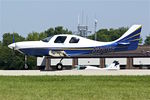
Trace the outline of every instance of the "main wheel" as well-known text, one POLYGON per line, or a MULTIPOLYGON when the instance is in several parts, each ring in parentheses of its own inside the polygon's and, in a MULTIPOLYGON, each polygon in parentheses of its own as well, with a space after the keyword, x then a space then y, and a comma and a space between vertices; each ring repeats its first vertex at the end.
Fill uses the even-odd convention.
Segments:
POLYGON ((56 66, 57 71, 58 70, 62 70, 63 68, 63 67, 62 63, 58 63, 56 66))

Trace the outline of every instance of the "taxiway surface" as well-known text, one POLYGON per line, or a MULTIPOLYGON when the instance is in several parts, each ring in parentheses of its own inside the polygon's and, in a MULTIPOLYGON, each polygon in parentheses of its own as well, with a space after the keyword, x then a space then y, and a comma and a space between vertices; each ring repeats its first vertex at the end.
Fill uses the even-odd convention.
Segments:
POLYGON ((93 75, 91 76, 97 75, 95 76, 102 75, 111 75, 115 76, 124 75, 150 75, 150 70, 70 70, 54 71, 48 71, 32 70, 0 70, 0 76, 35 76, 48 75, 50 76, 57 75, 61 76, 66 75, 82 75, 86 76, 93 75))

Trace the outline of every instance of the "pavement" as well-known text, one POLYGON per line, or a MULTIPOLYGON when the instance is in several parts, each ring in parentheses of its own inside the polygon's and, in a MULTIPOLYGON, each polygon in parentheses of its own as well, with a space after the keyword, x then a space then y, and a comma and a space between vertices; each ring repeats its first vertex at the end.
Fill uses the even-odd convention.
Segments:
POLYGON ((0 70, 0 76, 40 76, 45 75, 50 76, 59 75, 57 76, 70 75, 79 75, 88 76, 92 75, 93 76, 108 75, 116 76, 125 75, 140 75, 138 76, 146 75, 150 75, 150 70, 99 70, 94 69, 90 70, 70 70, 54 71, 48 71, 32 70, 0 70))

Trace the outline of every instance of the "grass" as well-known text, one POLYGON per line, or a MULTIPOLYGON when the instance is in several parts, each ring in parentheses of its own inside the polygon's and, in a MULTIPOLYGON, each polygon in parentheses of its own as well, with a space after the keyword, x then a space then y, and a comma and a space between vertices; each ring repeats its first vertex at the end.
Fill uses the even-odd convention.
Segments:
POLYGON ((150 100, 150 76, 0 76, 0 100, 150 100))

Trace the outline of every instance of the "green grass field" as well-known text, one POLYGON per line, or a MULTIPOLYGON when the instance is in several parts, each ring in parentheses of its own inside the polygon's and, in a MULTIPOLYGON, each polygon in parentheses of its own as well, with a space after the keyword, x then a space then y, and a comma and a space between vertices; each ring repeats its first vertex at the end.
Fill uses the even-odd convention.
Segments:
POLYGON ((0 76, 0 100, 150 100, 150 76, 15 76, 0 76))

